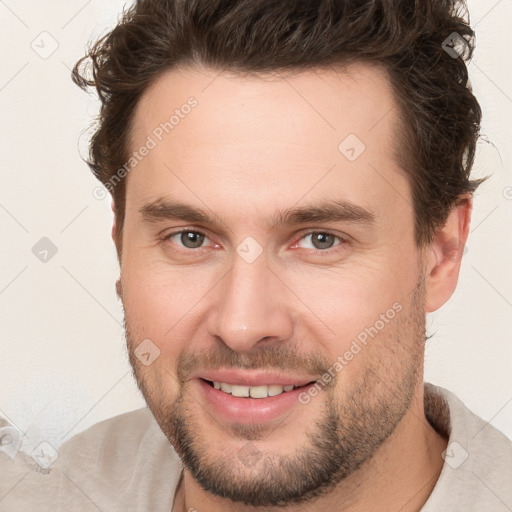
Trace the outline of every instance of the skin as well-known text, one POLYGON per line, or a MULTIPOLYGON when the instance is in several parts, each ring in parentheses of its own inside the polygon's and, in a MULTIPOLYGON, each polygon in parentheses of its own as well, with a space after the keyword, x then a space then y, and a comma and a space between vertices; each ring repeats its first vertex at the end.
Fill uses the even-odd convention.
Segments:
POLYGON ((419 250, 415 243, 410 182, 394 157, 400 123, 394 98, 385 71, 359 63, 347 69, 303 72, 287 76, 246 77, 204 68, 181 68, 164 73, 146 90, 136 109, 132 133, 132 149, 139 148, 156 127, 193 95, 198 105, 128 174, 120 292, 124 307, 129 355, 137 381, 155 418, 186 465, 172 510, 224 511, 286 510, 387 511, 418 511, 426 501, 441 470, 446 442, 426 421, 423 408, 423 366, 426 313, 438 309, 454 293, 470 220, 471 198, 461 198, 430 245, 419 250), (329 385, 305 405, 298 404, 277 420, 246 425, 224 422, 199 393, 193 371, 222 366, 280 370, 286 374, 298 372, 319 377, 350 348, 352 341, 398 302, 400 310, 336 375, 329 385), (349 202, 371 213, 374 222, 336 220, 269 227, 269 223, 279 211, 336 200, 349 202), (144 218, 140 208, 162 199, 179 201, 219 217, 218 224, 144 218), (147 337, 160 349, 160 356, 147 367, 133 355, 136 346, 147 337), (365 143, 366 150, 352 163, 337 148, 350 133, 365 143), (250 264, 237 254, 236 248, 248 235, 255 239, 264 252, 250 264), (196 248, 187 247, 180 235, 168 236, 183 229, 203 232, 196 248), (258 461, 249 467, 238 456, 250 447, 259 453, 258 461), (333 234, 316 245, 311 232, 333 234))

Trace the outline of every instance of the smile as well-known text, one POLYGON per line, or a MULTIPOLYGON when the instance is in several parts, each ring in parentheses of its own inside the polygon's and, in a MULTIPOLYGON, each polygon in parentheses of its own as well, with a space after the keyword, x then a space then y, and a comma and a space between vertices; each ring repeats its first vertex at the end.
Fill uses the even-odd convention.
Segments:
POLYGON ((266 398, 276 396, 286 392, 288 392, 303 386, 285 385, 285 386, 274 384, 266 385, 250 386, 231 384, 230 383, 206 381, 208 383, 217 390, 220 390, 235 397, 248 398, 266 398))

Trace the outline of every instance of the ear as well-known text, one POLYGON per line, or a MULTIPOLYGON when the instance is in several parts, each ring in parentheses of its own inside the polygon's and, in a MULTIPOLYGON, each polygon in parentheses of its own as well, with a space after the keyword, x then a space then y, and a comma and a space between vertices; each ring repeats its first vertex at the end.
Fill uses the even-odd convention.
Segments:
POLYGON ((111 205, 112 210, 114 214, 113 223, 111 232, 111 236, 115 244, 116 242, 116 215, 115 204, 114 200, 112 200, 111 205))
POLYGON ((119 238, 120 233, 118 232, 119 228, 117 221, 116 209, 114 199, 111 204, 112 210, 114 214, 112 228, 111 232, 111 236, 115 246, 118 260, 119 264, 121 264, 121 250, 119 238))
POLYGON ((426 290, 425 312, 427 313, 435 311, 445 304, 452 295, 457 285, 461 262, 469 231, 472 209, 472 195, 466 194, 457 201, 451 211, 444 225, 437 231, 431 244, 426 250, 426 278, 425 282, 426 290))
MULTIPOLYGON (((113 240, 116 247, 116 250, 118 254, 118 260, 119 258, 119 253, 117 249, 117 231, 115 203, 116 202, 112 201, 111 206, 113 213, 114 213, 113 222, 111 233, 112 240, 113 240)), ((122 287, 121 278, 117 279, 115 284, 116 294, 118 298, 122 300, 122 287)))

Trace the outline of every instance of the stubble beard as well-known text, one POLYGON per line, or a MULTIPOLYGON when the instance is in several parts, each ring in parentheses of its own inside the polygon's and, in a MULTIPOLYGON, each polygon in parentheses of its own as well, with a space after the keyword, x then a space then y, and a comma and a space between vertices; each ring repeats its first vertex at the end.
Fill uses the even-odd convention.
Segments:
MULTIPOLYGON (((325 401, 321 415, 304 434, 307 441, 291 455, 271 453, 261 447, 266 435, 273 433, 260 425, 231 425, 226 433, 240 445, 241 440, 250 442, 256 461, 248 467, 227 445, 224 451, 212 446, 207 431, 220 428, 220 424, 210 417, 190 395, 186 380, 187 370, 197 358, 192 355, 181 357, 177 367, 177 373, 180 383, 178 395, 175 399, 168 399, 163 391, 149 382, 133 354, 136 341, 131 334, 129 319, 125 321, 129 357, 138 386, 161 429, 194 479, 208 493, 253 507, 267 507, 306 503, 326 494, 373 457, 376 451, 394 431, 411 406, 418 384, 422 378, 425 335, 424 286, 422 278, 411 295, 409 303, 396 317, 396 328, 390 339, 369 341, 364 351, 373 350, 373 354, 356 385, 347 386, 347 393, 337 398, 334 385, 326 388, 316 399, 325 401), (391 371, 382 365, 383 354, 396 365, 391 371), (210 423, 198 421, 197 411, 210 423)), ((263 353, 256 360, 245 354, 217 352, 227 356, 220 359, 223 364, 230 360, 233 366, 248 368, 269 368, 259 363, 272 360, 277 368, 290 369, 287 358, 283 358, 284 352, 270 348, 270 353, 263 353)), ((302 364, 302 368, 316 374, 326 359, 319 358, 302 364)), ((308 405, 299 405, 305 409, 301 414, 307 414, 308 405)), ((344 378, 342 370, 335 380, 344 378)), ((281 435, 287 436, 286 429, 281 429, 281 435)))

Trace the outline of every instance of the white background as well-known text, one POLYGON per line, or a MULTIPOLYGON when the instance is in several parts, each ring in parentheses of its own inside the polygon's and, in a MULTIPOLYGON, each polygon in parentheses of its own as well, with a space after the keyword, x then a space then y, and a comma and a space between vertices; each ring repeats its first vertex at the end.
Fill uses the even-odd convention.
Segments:
MULTIPOLYGON (((0 70, 0 237, 0 415, 25 432, 24 451, 46 440, 56 447, 72 435, 101 420, 145 405, 132 377, 125 349, 121 308, 113 287, 119 272, 114 247, 110 238, 111 215, 109 198, 98 200, 91 194, 98 184, 78 154, 85 154, 88 137, 83 133, 96 113, 97 101, 78 89, 70 80, 70 68, 85 52, 85 45, 114 25, 124 3, 117 0, 67 1, 1 0, 0 5, 0 41, 3 55, 0 70), (48 237, 59 250, 47 264, 37 260, 31 249, 42 237, 48 237), (41 58, 30 45, 41 44, 48 52, 54 39, 59 47, 46 59, 41 58)), ((477 193, 472 227, 458 288, 450 302, 428 320, 429 332, 436 334, 429 340, 426 358, 426 380, 454 391, 473 410, 512 438, 512 190, 507 200, 504 191, 512 185, 512 108, 511 35, 512 0, 474 0, 469 3, 472 23, 477 31, 477 51, 469 72, 484 113, 483 133, 493 144, 480 143, 476 175, 494 175, 477 193)))

